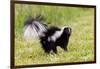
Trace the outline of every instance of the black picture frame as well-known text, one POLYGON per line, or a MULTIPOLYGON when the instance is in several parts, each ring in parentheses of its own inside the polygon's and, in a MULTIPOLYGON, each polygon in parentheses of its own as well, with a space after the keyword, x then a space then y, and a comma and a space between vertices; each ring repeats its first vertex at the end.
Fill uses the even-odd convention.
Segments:
POLYGON ((11 26, 10 24, 11 28, 10 31, 11 29, 11 33, 10 38, 11 36, 10 42, 11 44, 10 51, 11 49, 10 54, 11 54, 10 59, 10 67, 11 69, 20 68, 35 67, 51 66, 53 66, 66 65, 70 65, 83 64, 87 64, 96 63, 96 6, 94 5, 88 5, 74 4, 70 4, 56 3, 41 2, 27 1, 11 1, 10 4, 10 8, 11 8, 10 12, 11 16, 10 14, 11 21, 10 19, 11 23, 11 26), (15 60, 14 58, 15 54, 14 56, 15 52, 14 42, 15 44, 14 39, 15 35, 14 34, 15 30, 14 27, 15 23, 14 25, 15 21, 14 19, 15 17, 15 9, 14 11, 15 7, 15 4, 30 4, 43 5, 58 6, 64 6, 75 7, 90 8, 94 8, 94 61, 84 62, 80 62, 66 63, 62 63, 48 64, 44 64, 30 65, 24 65, 16 66, 15 64, 15 60))

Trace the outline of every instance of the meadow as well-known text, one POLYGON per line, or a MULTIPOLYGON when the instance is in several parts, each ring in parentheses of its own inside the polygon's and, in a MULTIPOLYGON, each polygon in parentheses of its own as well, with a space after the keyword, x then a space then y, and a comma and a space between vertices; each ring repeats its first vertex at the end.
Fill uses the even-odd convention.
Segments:
POLYGON ((79 62, 83 62, 94 61, 94 9, 92 8, 85 8, 77 7, 53 6, 34 5, 20 4, 16 4, 15 7, 15 58, 15 65, 26 65, 39 64, 43 64, 60 63, 66 63, 79 62), (25 20, 30 16, 34 17, 38 14, 42 14, 44 16, 46 23, 50 26, 57 26, 59 27, 68 26, 72 28, 72 33, 68 46, 68 51, 66 52, 62 50, 62 49, 58 47, 57 50, 58 50, 58 54, 46 54, 41 47, 41 45, 38 40, 31 40, 27 42, 23 37, 24 25, 25 20))

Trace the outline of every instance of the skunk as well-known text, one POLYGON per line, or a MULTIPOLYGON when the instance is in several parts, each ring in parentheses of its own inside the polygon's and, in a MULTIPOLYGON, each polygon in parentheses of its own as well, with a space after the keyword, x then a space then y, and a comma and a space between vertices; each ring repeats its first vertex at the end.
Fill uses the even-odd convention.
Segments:
POLYGON ((30 18, 25 22, 25 26, 24 31, 25 29, 24 34, 24 36, 26 40, 30 38, 35 39, 41 40, 40 41, 41 45, 44 50, 46 53, 50 53, 52 51, 55 53, 57 53, 57 46, 59 46, 66 51, 67 51, 67 47, 69 40, 70 34, 71 36, 71 31, 72 31, 70 27, 66 27, 60 28, 53 26, 49 27, 46 25, 44 20, 42 16, 40 15, 38 15, 38 16, 34 18, 30 18))
POLYGON ((41 41, 40 41, 44 50, 46 53, 50 53, 52 51, 55 53, 57 53, 57 46, 59 46, 66 51, 67 51, 67 47, 69 40, 69 38, 71 34, 71 28, 69 27, 65 27, 61 29, 57 27, 52 27, 48 29, 46 33, 45 31, 45 36, 43 37, 41 37, 41 41))

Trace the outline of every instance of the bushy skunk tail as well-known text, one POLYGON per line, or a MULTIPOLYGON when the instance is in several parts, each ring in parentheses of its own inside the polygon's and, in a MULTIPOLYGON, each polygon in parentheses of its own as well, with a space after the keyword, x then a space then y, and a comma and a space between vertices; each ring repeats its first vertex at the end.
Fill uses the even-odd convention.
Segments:
POLYGON ((26 40, 29 39, 34 39, 32 40, 37 39, 38 39, 43 36, 45 36, 44 32, 46 32, 48 27, 47 26, 45 23, 45 22, 42 16, 40 15, 39 15, 34 18, 31 17, 29 18, 25 21, 24 32, 24 37, 26 40))

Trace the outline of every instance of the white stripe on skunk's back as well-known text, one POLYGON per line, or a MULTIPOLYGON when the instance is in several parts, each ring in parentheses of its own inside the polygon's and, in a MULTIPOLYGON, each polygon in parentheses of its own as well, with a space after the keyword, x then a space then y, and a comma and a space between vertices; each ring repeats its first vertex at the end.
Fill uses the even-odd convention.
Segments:
POLYGON ((48 38, 48 41, 54 41, 54 42, 62 35, 63 31, 64 28, 63 27, 60 31, 56 31, 52 36, 48 38))
POLYGON ((32 40, 37 39, 38 39, 38 33, 37 33, 35 28, 33 26, 29 25, 25 27, 24 36, 24 37, 26 40, 30 39, 34 39, 32 40))
POLYGON ((62 34, 63 30, 59 31, 56 31, 54 35, 52 37, 51 35, 51 40, 53 40, 55 42, 62 34))

